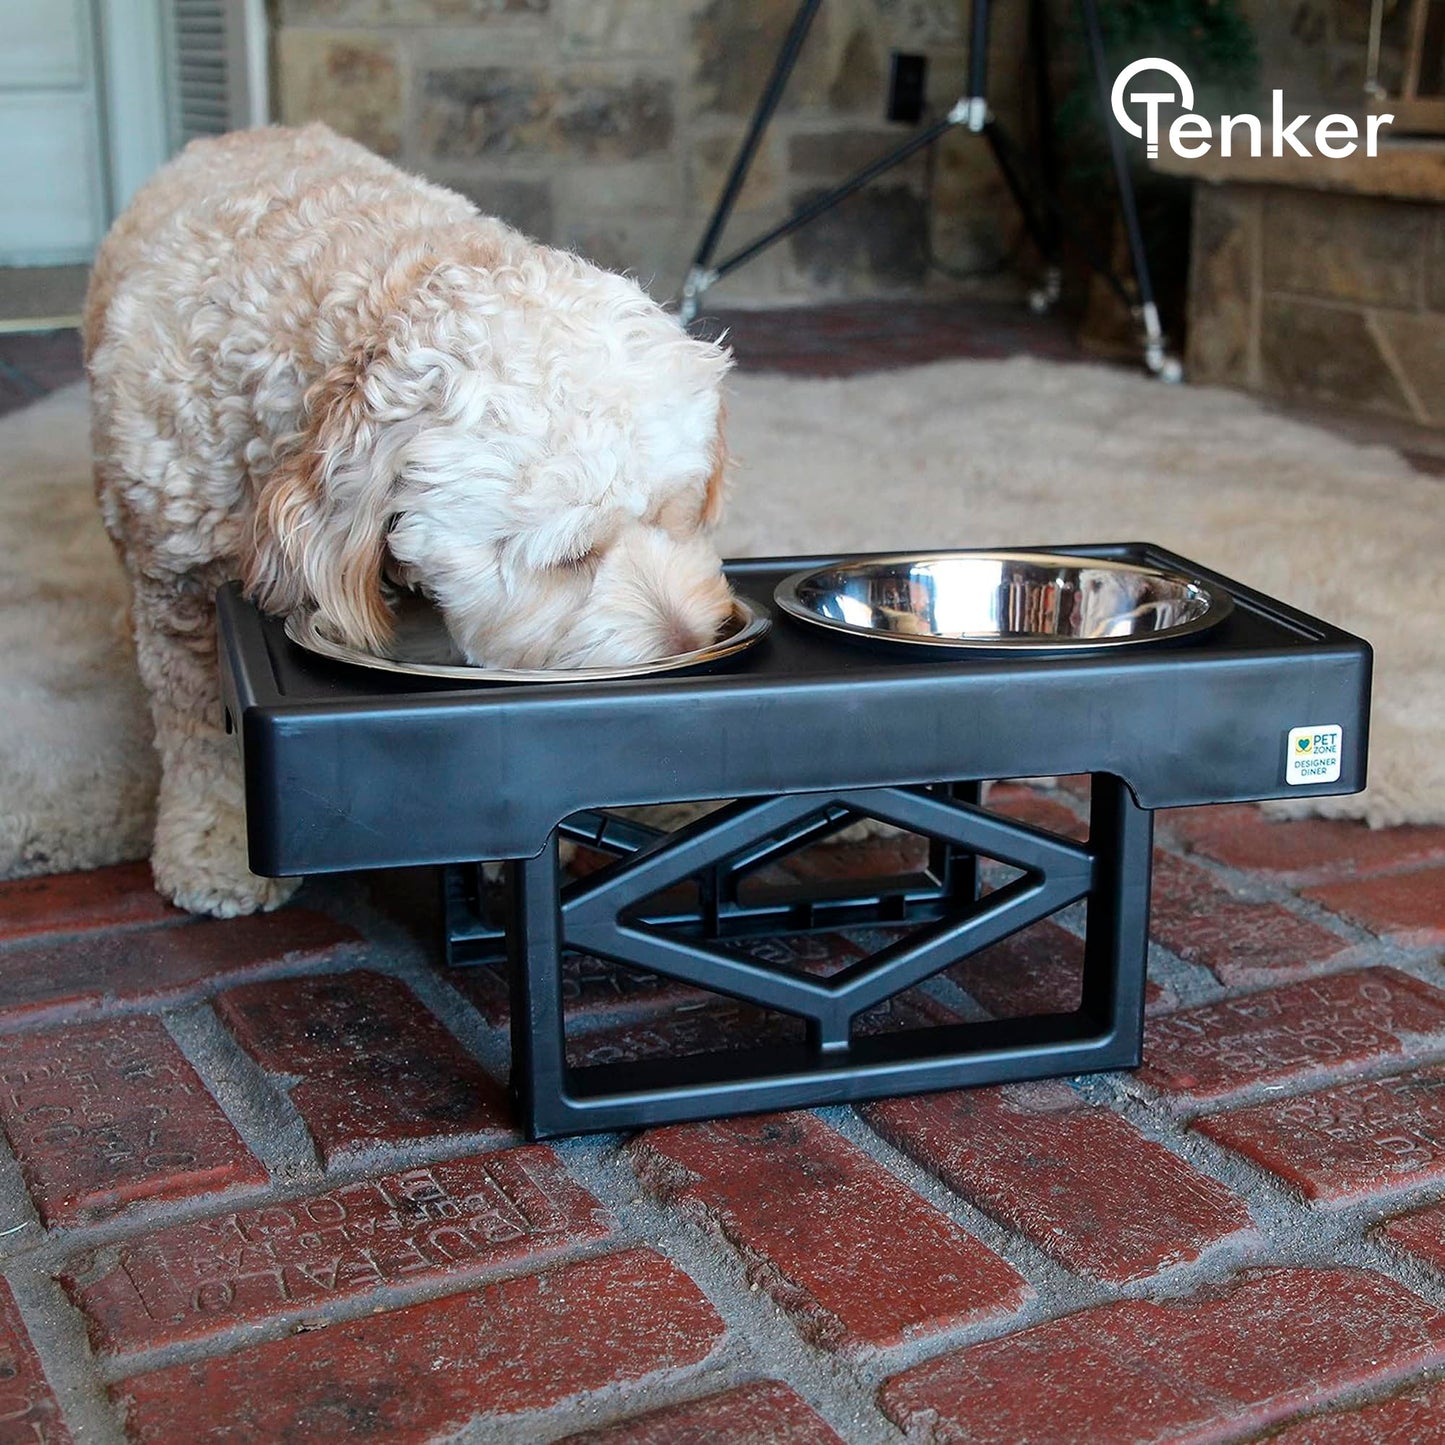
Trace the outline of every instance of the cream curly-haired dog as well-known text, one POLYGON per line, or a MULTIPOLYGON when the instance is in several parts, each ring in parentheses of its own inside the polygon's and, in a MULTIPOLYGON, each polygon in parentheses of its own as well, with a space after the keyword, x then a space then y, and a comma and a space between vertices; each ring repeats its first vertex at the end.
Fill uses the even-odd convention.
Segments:
POLYGON ((247 869, 240 764, 222 731, 212 602, 217 585, 239 576, 259 604, 278 615, 306 607, 340 640, 376 650, 389 637, 388 577, 430 594, 468 658, 495 666, 554 667, 629 663, 703 644, 726 618, 730 600, 708 532, 720 509, 724 462, 719 388, 729 360, 720 348, 693 340, 632 282, 526 238, 454 194, 407 175, 321 126, 246 132, 192 144, 143 188, 100 247, 86 303, 85 334, 99 503, 131 582, 138 663, 150 695, 163 774, 152 863, 158 889, 188 910, 227 915, 282 903, 297 882, 258 878, 247 869))

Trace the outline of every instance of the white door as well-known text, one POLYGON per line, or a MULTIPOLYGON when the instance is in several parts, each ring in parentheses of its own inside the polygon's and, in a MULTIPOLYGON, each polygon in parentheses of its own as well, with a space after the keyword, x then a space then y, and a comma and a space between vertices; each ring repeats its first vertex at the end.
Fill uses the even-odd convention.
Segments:
POLYGON ((54 265, 88 261, 109 219, 108 179, 100 118, 96 25, 91 0, 0 0, 0 265, 54 265))

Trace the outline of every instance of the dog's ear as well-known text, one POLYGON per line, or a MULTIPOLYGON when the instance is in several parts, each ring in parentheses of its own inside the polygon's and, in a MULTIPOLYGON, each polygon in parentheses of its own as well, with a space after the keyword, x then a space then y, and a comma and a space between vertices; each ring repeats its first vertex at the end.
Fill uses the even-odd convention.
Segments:
POLYGON ((701 520, 704 526, 713 527, 721 520, 725 502, 728 470, 730 458, 725 439, 726 405, 720 401, 719 407, 717 429, 712 451, 712 468, 707 481, 701 520))
POLYGON ((377 652, 390 638, 393 620, 383 592, 385 541, 399 434, 386 427, 386 445, 367 401, 365 382, 373 357, 365 351, 332 367, 306 394, 306 428, 266 482, 257 500, 250 556, 244 579, 247 592, 267 611, 282 616, 304 606, 314 606, 323 629, 348 645, 377 652))

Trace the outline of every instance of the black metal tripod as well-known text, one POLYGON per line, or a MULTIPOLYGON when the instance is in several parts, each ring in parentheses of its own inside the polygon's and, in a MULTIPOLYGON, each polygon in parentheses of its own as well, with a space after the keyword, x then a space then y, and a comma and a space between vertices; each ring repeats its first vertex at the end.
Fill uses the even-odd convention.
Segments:
POLYGON ((1062 238, 1070 234, 1086 260, 1130 310, 1139 325, 1143 360, 1150 371, 1168 382, 1182 379, 1181 363, 1167 352, 1158 314, 1123 136, 1111 112, 1111 84, 1096 0, 1078 0, 1104 114, 1120 208, 1129 248, 1133 273, 1132 288, 1071 224, 1057 193, 1057 168, 1052 145, 1043 0, 1030 0, 1029 29, 1042 133, 1038 166, 1032 168, 991 112, 987 99, 987 69, 992 0, 972 0, 968 92, 943 117, 717 263, 712 260, 764 134, 796 64, 822 0, 802 0, 685 278, 679 312, 685 325, 696 317, 704 295, 717 281, 958 126, 985 139, 1033 242, 1046 262, 1043 283, 1029 297, 1035 310, 1046 310, 1059 298, 1062 238))

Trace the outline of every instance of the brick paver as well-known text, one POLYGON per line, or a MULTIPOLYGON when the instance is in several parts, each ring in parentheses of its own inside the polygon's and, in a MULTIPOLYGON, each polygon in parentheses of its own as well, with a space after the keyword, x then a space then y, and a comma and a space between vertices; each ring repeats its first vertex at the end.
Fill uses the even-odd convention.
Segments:
POLYGON ((1353 1081, 1290 1099, 1207 1117, 1193 1127, 1286 1181, 1310 1199, 1336 1203, 1390 1189, 1437 1182, 1445 1177, 1445 1068, 1437 1067, 1381 1079, 1353 1081))
POLYGON ((106 933, 94 932, 64 942, 28 943, 0 950, 0 1027, 30 1026, 50 1017, 189 998, 259 974, 333 963, 357 953, 364 947, 359 933, 322 915, 299 908, 233 920, 189 922, 183 926, 149 927, 106 933))
POLYGON ((604 1427, 569 1435, 558 1445, 765 1445, 841 1445, 840 1437, 811 1407, 785 1385, 775 1382, 760 1382, 665 1408, 604 1427))
POLYGON ((1406 1391, 1359 1407, 1328 1412, 1289 1426, 1268 1438, 1271 1445, 1433 1445, 1445 1437, 1445 1380, 1426 1387, 1406 1391))
POLYGON ((1433 948, 1445 942, 1445 868, 1433 868, 1405 874, 1395 874, 1324 885, 1306 890, 1305 896, 1399 946, 1407 948, 1433 948))
POLYGON ((440 1136, 478 1134, 505 1137, 511 1130, 504 1090, 400 981, 368 971, 240 986, 220 996, 217 1009, 242 1046, 270 1073, 302 1076, 289 1093, 326 1163, 358 1148, 440 1136))
POLYGON ((1110 1110, 1084 1104, 1062 1083, 1007 1089, 979 1089, 891 1100, 867 1107, 865 1115, 880 1133, 975 1205, 1012 1228, 1074 1270, 1111 1283, 1125 1283, 1194 1259, 1213 1244, 1252 1229, 1249 1211, 1237 1194, 1143 1135, 1130 1123, 1110 1110))
POLYGON ((797 1113, 652 1130, 631 1145, 632 1159, 646 1186, 665 1203, 702 1219, 736 1247, 748 1265, 749 1278, 768 1290, 794 1318, 806 1336, 827 1347, 849 1351, 888 1346, 944 1328, 1004 1315, 1021 1305, 1027 1290, 1017 1273, 955 1223, 914 1194, 866 1154, 812 1115, 797 1113))
POLYGON ((0 943, 39 936, 107 929, 127 924, 186 921, 187 915, 169 906, 154 890, 149 864, 132 863, 81 873, 60 874, 0 883, 0 943))
MULTIPOLYGON (((579 1021, 594 1026, 637 1016, 641 1013, 707 998, 707 993, 680 982, 582 954, 569 953, 562 962, 562 990, 564 1009, 570 1027, 579 1021)), ((487 964, 453 970, 450 980, 472 1000, 491 1024, 504 1025, 509 1017, 508 985, 505 965, 487 964)))
POLYGON ((1350 942, 1274 902, 1249 902, 1234 897, 1201 867, 1163 853, 1156 855, 1150 922, 1150 936, 1185 960, 1207 967, 1225 984, 1244 985, 1278 981, 1312 973, 1349 950, 1350 942))
MULTIPOLYGON (((800 1019, 732 1000, 719 999, 715 1002, 675 1008, 634 1024, 600 1029, 567 1039, 567 1058, 573 1066, 621 1062, 661 1056, 717 1052, 769 1044, 798 1044, 804 1040, 804 1027, 800 1019)), ((864 1012, 854 1021, 855 1036, 864 1037, 900 1030, 921 1029, 958 1020, 948 1008, 915 989, 864 1012)))
POLYGON ((934 1440, 968 1440, 973 1445, 1057 1445, 1069 1441, 1177 1443, 1237 1439, 1362 1385, 1386 1381, 1445 1360, 1445 1315, 1383 1276, 1356 1270, 1277 1269, 1254 1272, 1185 1300, 1119 1302, 1070 1315, 930 1361, 885 1381, 879 1396, 886 1413, 904 1428, 929 1424, 934 1440))
POLYGON ((1441 1273, 1445 1275, 1445 1203, 1437 1203, 1388 1219, 1377 1229, 1378 1236, 1389 1244, 1413 1256, 1441 1273))
POLYGON ((225 1434, 244 1441, 430 1441, 473 1420, 545 1408, 581 1394, 701 1363, 724 1338, 723 1322, 691 1280, 651 1250, 638 1249, 501 1282, 425 1304, 366 1317, 211 1359, 131 1377, 114 1388, 132 1438, 161 1445, 225 1434))
POLYGON ((1445 827, 1407 827, 1372 829, 1360 822, 1323 819, 1306 819, 1285 823, 1268 818, 1253 804, 1171 810, 1160 815, 1163 829, 1183 841, 1198 854, 1243 871, 1282 876, 1300 882, 1392 871, 1445 861, 1445 827))
POLYGON ((1036 788, 1001 782, 989 788, 986 801, 988 808, 1053 833, 1077 840, 1085 839, 1088 832, 1087 822, 1062 800, 1036 788))
POLYGON ((1007 1018, 1071 1011, 1079 1007, 1082 994, 1083 942, 1079 937, 1046 920, 1025 929, 945 970, 944 976, 964 990, 994 1018, 1007 1018))
POLYGON ((534 1146, 476 1158, 464 1158, 338 1186, 328 1192, 174 1226, 73 1261, 60 1274, 68 1292, 88 1317, 93 1346, 107 1352, 133 1351, 218 1335, 235 1325, 285 1315, 392 1285, 463 1281, 606 1238, 609 1226, 600 1204, 568 1176, 550 1148, 534 1146))
POLYGON ((216 1192, 235 1185, 263 1186, 269 1178, 157 1018, 140 1016, 0 1038, 0 1121, 44 1223, 75 1225, 140 1201, 172 1200, 216 1192))
POLYGON ((60 1413, 60 1409, 28 1335, 11 1291, 4 1282, 0 1280, 0 1442, 32 1442, 36 1445, 69 1445, 73 1438, 60 1413))
POLYGON ((1347 1073, 1404 1055, 1411 1035, 1445 1035, 1445 993, 1388 966, 1343 973, 1179 1011, 1152 1019, 1145 1035, 1145 1062, 1137 1078, 1154 1087, 1180 1096, 1181 1105, 1208 1103, 1260 1085, 1310 1080, 1328 1071, 1347 1073))

